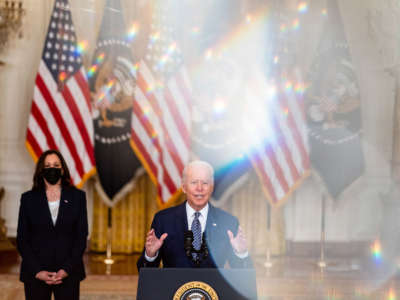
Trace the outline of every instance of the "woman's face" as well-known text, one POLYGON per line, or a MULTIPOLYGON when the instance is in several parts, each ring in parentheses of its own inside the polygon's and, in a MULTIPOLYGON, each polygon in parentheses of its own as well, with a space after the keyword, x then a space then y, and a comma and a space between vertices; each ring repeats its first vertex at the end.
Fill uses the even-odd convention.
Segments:
MULTIPOLYGON (((44 163, 44 168, 62 168, 62 166, 61 162, 59 158, 56 154, 50 154, 46 156, 44 163)), ((63 170, 60 171, 63 172, 63 170)))

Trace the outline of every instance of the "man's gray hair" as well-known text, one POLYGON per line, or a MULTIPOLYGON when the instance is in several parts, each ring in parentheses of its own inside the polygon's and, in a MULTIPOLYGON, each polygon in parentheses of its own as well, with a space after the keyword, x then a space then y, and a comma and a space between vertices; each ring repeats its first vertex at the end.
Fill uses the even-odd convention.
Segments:
POLYGON ((209 171, 210 179, 211 183, 214 184, 214 170, 212 166, 208 162, 200 160, 195 160, 190 162, 184 167, 184 168, 182 176, 182 182, 185 182, 185 180, 187 176, 187 172, 189 168, 196 166, 202 166, 206 167, 209 171))

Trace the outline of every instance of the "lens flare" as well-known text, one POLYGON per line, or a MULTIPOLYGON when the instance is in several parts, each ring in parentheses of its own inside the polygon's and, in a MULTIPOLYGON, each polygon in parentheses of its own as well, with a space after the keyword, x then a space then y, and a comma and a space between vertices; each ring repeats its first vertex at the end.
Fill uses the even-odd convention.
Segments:
POLYGON ((160 33, 158 32, 153 33, 150 37, 150 41, 151 43, 155 43, 160 37, 160 33))
POLYGON ((130 28, 126 36, 126 40, 129 42, 131 42, 137 35, 139 28, 138 24, 137 23, 133 23, 130 28))
POLYGON ((96 72, 98 68, 98 65, 93 65, 89 70, 87 73, 87 74, 89 78, 93 77, 93 76, 96 72))
POLYGON ((210 60, 213 56, 213 51, 212 49, 208 49, 205 53, 205 58, 206 60, 210 60))
POLYGON ((293 20, 292 24, 292 28, 295 30, 299 29, 300 26, 299 21, 300 20, 296 19, 294 20, 293 20))
POLYGON ((382 255, 381 252, 381 245, 379 240, 376 240, 371 247, 371 251, 373 256, 375 260, 380 260, 382 255))
POLYGON ((283 33, 287 31, 287 25, 285 24, 281 24, 280 27, 280 31, 283 33))
POLYGON ((103 62, 105 57, 105 52, 104 54, 103 52, 99 54, 96 59, 96 64, 99 64, 103 62))
POLYGON ((394 291, 391 287, 388 294, 388 298, 386 299, 391 300, 396 300, 396 296, 394 291))
POLYGON ((303 13, 307 12, 308 8, 308 4, 306 2, 303 2, 299 3, 298 7, 298 11, 301 13, 303 13))
POLYGON ((323 10, 321 12, 322 16, 327 16, 327 9, 323 8, 325 9, 321 9, 323 10))
POLYGON ((287 92, 291 91, 293 86, 291 82, 290 81, 286 81, 285 86, 286 91, 289 91, 287 92))
POLYGON ((295 86, 295 90, 296 94, 301 95, 303 95, 306 89, 306 86, 305 85, 301 83, 297 83, 295 86))
POLYGON ((213 105, 213 109, 215 114, 220 115, 224 112, 225 112, 226 108, 226 101, 225 101, 221 98, 217 98, 214 103, 213 105))
POLYGON ((59 80, 60 82, 64 82, 67 76, 67 74, 64 70, 63 72, 59 73, 59 80))
POLYGON ((86 41, 82 41, 78 43, 76 50, 76 54, 78 55, 82 55, 84 53, 88 46, 88 42, 86 41))
POLYGON ((200 27, 196 26, 195 26, 193 27, 192 27, 191 31, 193 35, 195 35, 199 34, 200 30, 200 27))
POLYGON ((246 17, 246 21, 247 23, 251 23, 253 20, 253 18, 251 14, 247 14, 246 17))

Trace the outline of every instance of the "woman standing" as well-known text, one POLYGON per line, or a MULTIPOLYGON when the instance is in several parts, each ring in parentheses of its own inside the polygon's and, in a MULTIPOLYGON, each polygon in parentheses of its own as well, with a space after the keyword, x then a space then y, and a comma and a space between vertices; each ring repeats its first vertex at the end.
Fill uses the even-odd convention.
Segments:
POLYGON ((53 292, 56 300, 79 300, 80 281, 85 278, 85 273, 82 256, 86 248, 88 231, 86 200, 85 193, 71 185, 69 170, 61 153, 55 150, 48 150, 43 153, 38 160, 33 178, 33 185, 32 189, 22 194, 20 205, 17 234, 17 246, 22 259, 20 275, 20 279, 24 284, 26 300, 50 300, 53 292))

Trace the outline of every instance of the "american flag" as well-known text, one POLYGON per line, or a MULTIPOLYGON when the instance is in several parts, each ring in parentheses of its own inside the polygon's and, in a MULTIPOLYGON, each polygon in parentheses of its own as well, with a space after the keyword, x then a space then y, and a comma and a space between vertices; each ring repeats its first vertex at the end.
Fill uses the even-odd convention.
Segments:
POLYGON ((296 96, 294 92, 281 92, 268 105, 270 130, 272 133, 270 137, 263 138, 256 150, 249 156, 261 182, 265 194, 272 205, 281 205, 302 182, 310 174, 310 164, 306 120, 305 120, 303 99, 296 96))
POLYGON ((183 63, 182 56, 174 38, 174 26, 167 21, 171 15, 168 10, 167 1, 163 0, 158 3, 153 18, 152 32, 145 57, 141 60, 137 74, 137 85, 135 91, 135 101, 133 109, 132 128, 132 134, 133 148, 145 167, 151 178, 157 186, 159 205, 164 206, 172 199, 180 194, 181 177, 184 166, 189 161, 190 147, 191 115, 191 85, 183 63))
POLYGON ((43 52, 35 82, 33 99, 28 124, 26 140, 27 147, 35 161, 46 149, 58 149, 63 155, 69 167, 73 184, 80 186, 95 172, 95 163, 93 147, 93 128, 91 115, 90 94, 85 71, 82 65, 80 51, 71 17, 70 7, 67 0, 56 0, 54 5, 46 38, 43 52))

